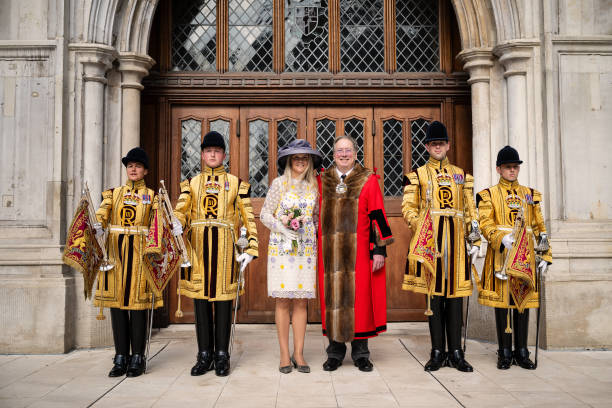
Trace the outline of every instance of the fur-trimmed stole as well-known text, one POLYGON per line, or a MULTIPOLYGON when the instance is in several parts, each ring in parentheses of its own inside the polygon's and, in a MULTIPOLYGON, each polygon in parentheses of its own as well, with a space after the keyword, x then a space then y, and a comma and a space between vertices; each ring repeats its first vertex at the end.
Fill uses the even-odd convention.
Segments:
POLYGON ((335 166, 325 171, 321 177, 322 187, 321 222, 324 278, 325 316, 326 335, 332 340, 340 342, 347 342, 353 340, 355 329, 354 305, 355 301, 355 268, 357 244, 358 203, 362 188, 373 173, 357 163, 345 180, 347 187, 346 193, 340 195, 336 191, 336 187, 340 182, 335 166))

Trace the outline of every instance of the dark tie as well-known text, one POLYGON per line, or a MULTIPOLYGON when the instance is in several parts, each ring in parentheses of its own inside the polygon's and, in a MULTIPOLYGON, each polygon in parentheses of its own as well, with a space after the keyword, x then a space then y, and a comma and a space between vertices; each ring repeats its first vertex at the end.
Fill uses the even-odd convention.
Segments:
POLYGON ((347 176, 346 174, 342 174, 341 177, 341 182, 344 183, 345 179, 347 176))

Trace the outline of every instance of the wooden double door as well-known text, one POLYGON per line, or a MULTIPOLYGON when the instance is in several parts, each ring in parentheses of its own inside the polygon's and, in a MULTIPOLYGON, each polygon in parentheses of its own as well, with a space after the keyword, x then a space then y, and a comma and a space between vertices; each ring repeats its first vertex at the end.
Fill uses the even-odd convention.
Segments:
MULTIPOLYGON (((450 158, 462 166, 471 162, 471 139, 469 121, 469 111, 455 108, 449 113, 441 102, 429 105, 407 106, 223 106, 179 105, 171 108, 171 141, 167 145, 171 150, 171 164, 164 166, 172 182, 170 191, 174 203, 178 195, 178 185, 182 179, 195 176, 201 168, 199 145, 204 134, 213 129, 224 135, 228 149, 226 165, 230 172, 251 183, 253 204, 259 236, 260 257, 249 265, 246 275, 246 291, 240 302, 239 321, 246 323, 265 323, 274 321, 274 299, 267 296, 267 250, 269 230, 260 223, 259 215, 268 187, 277 174, 277 149, 297 138, 306 139, 324 155, 324 168, 332 164, 333 142, 337 136, 345 134, 354 137, 359 146, 358 161, 380 174, 380 186, 385 198, 385 206, 395 240, 388 249, 387 268, 387 304, 389 321, 409 321, 424 320, 424 296, 401 290, 407 250, 411 233, 402 219, 401 208, 404 174, 425 162, 427 155, 422 142, 429 122, 447 117, 452 117, 449 132, 456 142, 450 158)), ((182 299, 183 318, 176 318, 174 312, 177 306, 176 279, 170 285, 168 302, 170 323, 188 323, 194 321, 193 301, 182 299)), ((320 322, 319 299, 309 300, 308 322, 320 322)))

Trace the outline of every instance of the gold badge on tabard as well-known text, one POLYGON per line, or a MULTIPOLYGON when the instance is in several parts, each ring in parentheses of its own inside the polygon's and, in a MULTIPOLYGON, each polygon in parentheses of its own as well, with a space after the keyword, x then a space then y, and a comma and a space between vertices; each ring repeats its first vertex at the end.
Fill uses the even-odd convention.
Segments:
POLYGON ((346 193, 347 189, 347 186, 343 181, 338 184, 337 183, 336 190, 337 194, 342 194, 346 193))

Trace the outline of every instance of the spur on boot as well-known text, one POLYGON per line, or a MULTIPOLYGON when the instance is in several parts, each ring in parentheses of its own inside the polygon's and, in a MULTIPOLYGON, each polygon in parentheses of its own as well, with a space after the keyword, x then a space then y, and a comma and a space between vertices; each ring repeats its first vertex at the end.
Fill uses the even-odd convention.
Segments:
POLYGON ((446 360, 446 353, 442 351, 436 349, 432 349, 429 360, 424 367, 424 370, 429 372, 432 371, 438 371, 441 367, 445 366, 446 360))
POLYGON ((196 364, 192 367, 191 372, 191 376, 199 376, 204 374, 208 371, 212 370, 214 366, 213 355, 210 351, 200 351, 197 356, 197 360, 196 364))
POLYGON ((521 348, 514 351, 514 362, 522 368, 530 370, 536 369, 535 365, 529 358, 529 351, 525 348, 521 348))
POLYGON ((227 351, 216 351, 214 358, 215 368, 215 372, 217 376, 225 376, 229 375, 230 369, 230 357, 227 351))
POLYGON ((143 374, 146 366, 146 362, 142 354, 134 354, 132 356, 126 373, 127 377, 137 377, 143 374))
POLYGON ((473 368, 465 359, 463 351, 459 349, 460 350, 455 350, 449 353, 448 358, 448 362, 449 366, 455 368, 460 371, 465 372, 472 372, 473 368))
POLYGON ((125 375, 127 371, 129 359, 127 355, 115 354, 113 361, 113 366, 108 375, 110 377, 117 377, 125 375))

